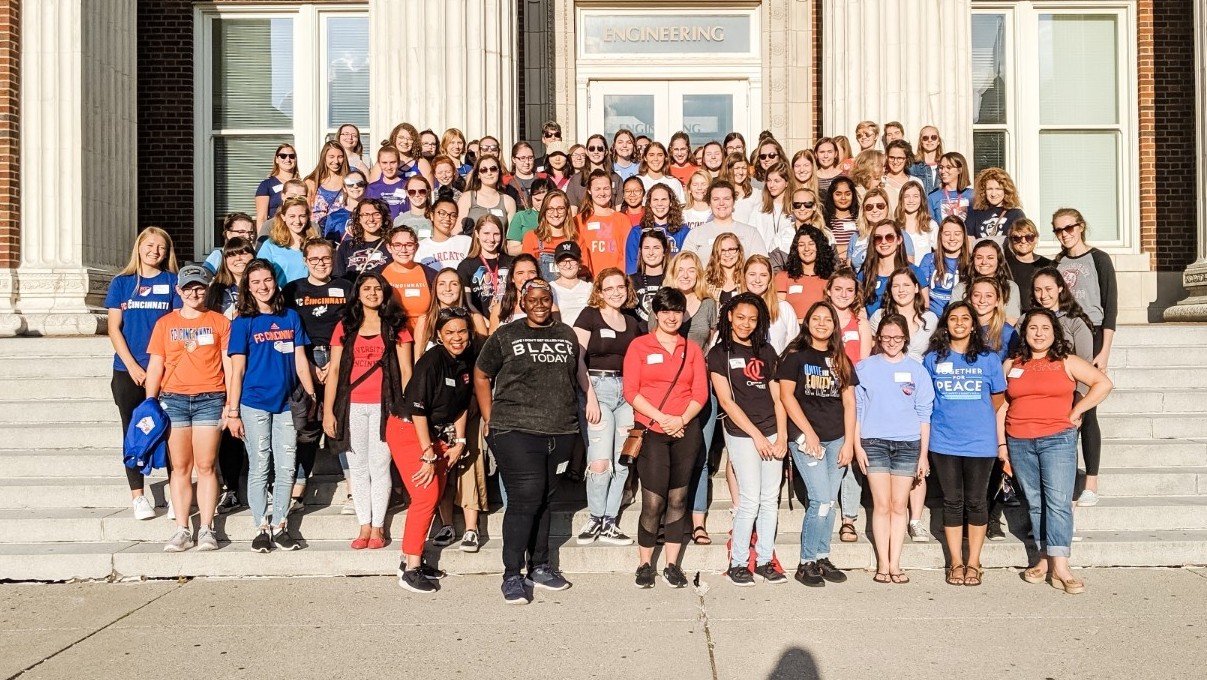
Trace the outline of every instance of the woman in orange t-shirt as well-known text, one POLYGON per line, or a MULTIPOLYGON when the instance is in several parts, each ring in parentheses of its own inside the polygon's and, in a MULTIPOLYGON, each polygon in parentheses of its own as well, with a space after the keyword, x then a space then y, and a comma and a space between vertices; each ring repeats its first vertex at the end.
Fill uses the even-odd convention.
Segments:
POLYGON ((617 268, 623 271, 625 267, 624 244, 632 227, 628 218, 613 208, 614 200, 610 178, 607 174, 600 171, 591 175, 588 182, 589 201, 584 205, 574 221, 580 240, 584 260, 589 259, 592 273, 608 268, 617 268))
POLYGON ((437 272, 415 261, 415 255, 418 245, 418 236, 411 226, 401 225, 390 229, 386 238, 387 247, 391 254, 392 262, 382 269, 381 273, 392 288, 395 298, 406 314, 406 330, 414 337, 421 335, 421 331, 426 325, 426 313, 431 303, 432 295, 432 286, 437 272))
POLYGON ((163 549, 167 552, 181 552, 195 545, 188 521, 193 500, 192 474, 195 467, 198 475, 197 502, 200 514, 200 524, 195 543, 198 550, 216 550, 218 546, 212 526, 218 500, 219 484, 215 469, 221 431, 224 426, 223 410, 230 366, 226 351, 230 333, 230 322, 224 315, 206 309, 205 298, 212 275, 201 265, 190 265, 180 269, 177 288, 184 307, 160 318, 154 326, 148 347, 150 358, 145 386, 147 398, 158 398, 172 424, 167 445, 171 463, 170 486, 172 505, 176 510, 176 530, 163 549))
POLYGON ((574 220, 570 220, 569 200, 564 192, 554 189, 547 193, 540 210, 536 229, 525 234, 521 243, 521 250, 537 259, 540 269, 541 278, 551 281, 560 276, 554 258, 554 250, 561 241, 570 240, 577 242, 583 253, 582 266, 589 271, 594 271, 590 253, 578 230, 574 220))

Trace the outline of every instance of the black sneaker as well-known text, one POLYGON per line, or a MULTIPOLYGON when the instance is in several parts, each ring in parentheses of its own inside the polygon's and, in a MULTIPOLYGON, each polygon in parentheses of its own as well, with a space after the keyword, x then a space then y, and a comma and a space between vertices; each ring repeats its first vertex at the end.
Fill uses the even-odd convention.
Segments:
POLYGON ((423 594, 433 593, 438 591, 438 587, 430 580, 422 574, 419 568, 406 570, 401 571, 398 580, 398 585, 402 588, 411 592, 423 594))
POLYGON ((764 582, 771 584, 781 584, 786 583, 787 579, 785 575, 776 569, 773 563, 769 562, 762 565, 757 566, 754 573, 763 578, 764 582))
POLYGON ((501 588, 506 604, 513 605, 527 605, 531 601, 526 591, 525 584, 525 578, 521 575, 515 575, 504 580, 501 588))
POLYGON ((1005 540, 1006 536, 1000 524, 1001 523, 990 523, 987 528, 986 536, 989 541, 1001 541, 1005 540))
POLYGON ((282 528, 273 533, 273 544, 279 549, 287 551, 299 550, 302 546, 294 539, 290 536, 286 530, 282 528))
POLYGON ((752 574, 746 566, 740 565, 736 565, 730 567, 725 573, 726 577, 730 580, 733 585, 741 587, 747 587, 756 585, 752 574))
POLYGON ((844 583, 847 579, 847 575, 833 565, 829 558, 820 558, 816 563, 822 577, 827 581, 833 583, 844 583))
POLYGON ((639 588, 648 589, 654 587, 655 582, 656 572, 652 565, 647 562, 639 566, 636 572, 635 585, 639 588))
POLYGON ((795 580, 808 587, 823 587, 825 582, 817 562, 806 562, 799 565, 795 573, 795 580))
POLYGON ((603 528, 603 518, 591 516, 578 535, 576 541, 578 545, 587 545, 593 543, 599 536, 603 528))
POLYGON ((423 561, 416 569, 423 577, 429 580, 439 580, 445 578, 447 574, 446 571, 436 568, 423 561))
POLYGON ((603 528, 599 535, 600 541, 614 545, 626 546, 633 544, 633 539, 622 532, 614 520, 605 519, 603 528))
POLYGON ((253 540, 251 546, 252 551, 260 553, 267 553, 271 551, 273 544, 269 531, 266 529, 260 531, 253 540))
POLYGON ((670 563, 664 569, 662 573, 664 579, 670 587, 679 588, 687 587, 688 581, 682 569, 676 564, 670 563))
POLYGON ((566 590, 571 585, 561 574, 561 573, 548 564, 542 564, 534 567, 530 572, 527 579, 536 587, 554 591, 566 590))

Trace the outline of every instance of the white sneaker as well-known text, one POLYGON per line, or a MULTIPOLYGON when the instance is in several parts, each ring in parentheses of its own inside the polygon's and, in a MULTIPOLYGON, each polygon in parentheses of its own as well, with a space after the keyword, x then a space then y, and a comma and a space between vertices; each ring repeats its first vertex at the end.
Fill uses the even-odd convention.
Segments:
POLYGON ((1076 504, 1081 507, 1091 507, 1097 505, 1099 501, 1099 496, 1097 492, 1088 489, 1083 491, 1076 504))
POLYGON ((170 496, 167 500, 167 519, 174 521, 176 517, 170 496))
POLYGON ((132 507, 135 518, 139 520, 149 520, 155 518, 155 512, 145 494, 135 497, 132 501, 132 507))
POLYGON ((342 505, 340 515, 356 515, 355 505, 352 496, 348 494, 342 505))
POLYGON ((183 552, 194 546, 191 530, 179 526, 176 531, 163 548, 163 552, 183 552))
POLYGON ((931 538, 930 534, 926 529, 921 520, 911 520, 908 525, 908 534, 913 542, 929 542, 931 538))
POLYGON ((203 526, 199 528, 196 537, 196 551, 212 551, 218 549, 218 543, 216 537, 211 528, 203 526))

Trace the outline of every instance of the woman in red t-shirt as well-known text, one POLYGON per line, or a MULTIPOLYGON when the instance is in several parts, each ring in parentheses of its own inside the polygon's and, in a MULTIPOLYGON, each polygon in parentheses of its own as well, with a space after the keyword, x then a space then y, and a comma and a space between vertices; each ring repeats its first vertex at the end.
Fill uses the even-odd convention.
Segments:
POLYGON ((391 453, 385 441, 386 422, 403 404, 403 389, 411 376, 413 361, 413 337, 407 329, 403 312, 384 277, 379 273, 365 272, 358 277, 353 287, 354 295, 345 308, 343 319, 332 332, 330 365, 338 371, 328 375, 328 385, 335 385, 325 391, 323 425, 325 433, 333 442, 340 442, 347 453, 349 482, 360 529, 358 537, 350 545, 354 549, 385 547, 384 523, 392 486, 390 470, 391 453))

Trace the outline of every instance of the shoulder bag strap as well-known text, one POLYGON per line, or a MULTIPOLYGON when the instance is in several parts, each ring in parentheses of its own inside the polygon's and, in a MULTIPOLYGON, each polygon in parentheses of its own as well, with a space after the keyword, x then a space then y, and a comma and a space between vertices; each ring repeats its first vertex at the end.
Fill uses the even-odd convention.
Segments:
POLYGON ((686 362, 687 346, 687 340, 684 340, 684 349, 682 361, 671 382, 671 384, 658 407, 659 411, 665 405, 678 379, 682 372, 686 362))

